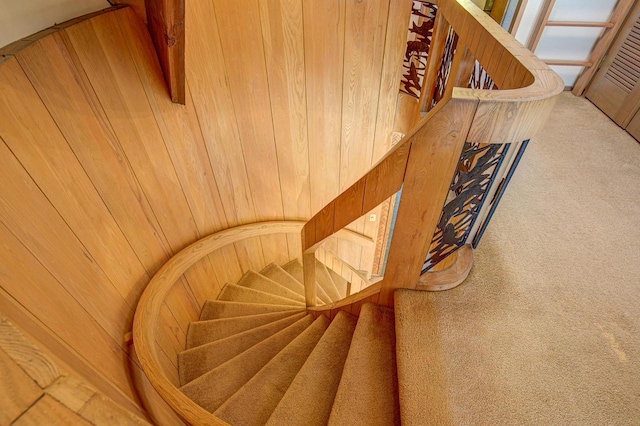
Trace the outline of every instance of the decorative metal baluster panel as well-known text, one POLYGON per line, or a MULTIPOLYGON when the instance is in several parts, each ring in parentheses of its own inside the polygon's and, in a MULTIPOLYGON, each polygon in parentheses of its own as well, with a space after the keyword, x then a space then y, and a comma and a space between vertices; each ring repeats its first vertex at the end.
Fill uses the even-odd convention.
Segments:
POLYGON ((405 56, 403 63, 403 69, 400 87, 400 91, 418 99, 421 93, 433 31, 437 9, 436 5, 427 1, 414 0, 408 32, 405 56))
POLYGON ((456 172, 451 183, 450 190, 433 237, 431 245, 422 269, 422 273, 426 272, 466 243, 488 193, 496 177, 496 176, 510 144, 488 144, 466 143, 462 152, 456 172))
POLYGON ((450 26, 448 31, 443 54, 436 82, 431 108, 435 107, 437 104, 444 96, 445 91, 450 74, 454 56, 456 51, 458 40, 458 35, 451 26, 450 26))
POLYGON ((529 139, 522 142, 510 144, 509 151, 510 159, 504 163, 503 169, 507 169, 506 173, 502 172, 500 176, 505 176, 498 180, 500 181, 493 184, 494 189, 490 195, 490 200, 485 205, 478 221, 467 240, 472 241, 473 248, 477 247, 502 197, 529 143, 529 139))
POLYGON ((500 90, 495 83, 491 78, 486 71, 480 64, 478 60, 475 60, 474 67, 470 79, 468 87, 473 89, 494 90, 500 90))

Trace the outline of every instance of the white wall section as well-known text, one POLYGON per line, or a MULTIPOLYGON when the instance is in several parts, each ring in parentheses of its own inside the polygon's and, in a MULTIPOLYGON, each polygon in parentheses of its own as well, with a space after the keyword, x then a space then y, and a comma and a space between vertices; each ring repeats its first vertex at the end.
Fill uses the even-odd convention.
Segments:
MULTIPOLYGON (((602 32, 602 28, 566 27, 546 27, 534 53, 542 59, 557 59, 587 61, 592 48, 602 32)), ((618 0, 557 0, 548 21, 593 22, 607 22, 618 0)), ((521 23, 515 35, 516 39, 525 45, 530 35, 542 5, 542 0, 529 0, 525 9, 521 23)), ((551 66, 563 79, 566 86, 572 86, 584 67, 578 66, 551 66)))
POLYGON ((106 0, 0 0, 0 47, 67 20, 106 8, 111 6, 106 0))

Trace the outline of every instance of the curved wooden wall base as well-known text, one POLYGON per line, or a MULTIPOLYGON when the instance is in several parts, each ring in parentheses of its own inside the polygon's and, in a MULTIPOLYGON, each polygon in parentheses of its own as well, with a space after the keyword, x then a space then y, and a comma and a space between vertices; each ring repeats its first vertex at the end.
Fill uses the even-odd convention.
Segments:
POLYGON ((455 262, 448 268, 440 271, 432 272, 428 272, 422 275, 419 280, 416 289, 426 291, 442 291, 451 289, 457 287, 466 279, 470 272, 473 262, 473 250, 469 243, 458 250, 455 262))

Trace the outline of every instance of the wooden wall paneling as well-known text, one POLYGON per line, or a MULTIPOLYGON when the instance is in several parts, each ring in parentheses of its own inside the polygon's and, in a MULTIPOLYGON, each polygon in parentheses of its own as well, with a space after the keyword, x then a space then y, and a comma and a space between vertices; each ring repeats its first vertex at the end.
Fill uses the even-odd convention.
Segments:
POLYGON ((394 130, 394 123, 399 90, 402 73, 402 65, 406 49, 407 36, 413 1, 409 0, 390 1, 386 33, 381 81, 380 86, 379 102, 376 121, 375 137, 371 164, 375 164, 391 148, 391 137, 394 130))
MULTIPOLYGON (((190 19, 186 21, 187 43, 187 87, 192 99, 197 122, 201 130, 229 226, 234 226, 257 221, 237 124, 234 115, 228 112, 235 111, 226 74, 225 66, 213 2, 187 2, 187 15, 201 17, 201 19, 190 19)), ((234 244, 242 269, 250 263, 246 256, 247 251, 262 251, 262 246, 260 242, 258 247, 247 247, 252 243, 247 241, 234 244)))
POLYGON ((193 135, 186 107, 172 103, 163 91, 162 75, 146 30, 129 8, 113 12, 123 35, 121 40, 126 42, 138 72, 151 107, 171 158, 195 221, 200 238, 228 227, 216 183, 213 177, 205 146, 200 145, 201 141, 193 135))
POLYGON ((346 9, 345 51, 343 77, 343 102, 340 180, 340 190, 346 189, 364 174, 371 166, 378 108, 379 92, 383 67, 389 0, 375 0, 363 2, 355 0, 347 0, 346 9))
POLYGON ((190 322, 197 321, 199 317, 202 307, 200 303, 194 297, 188 282, 184 277, 172 288, 171 298, 168 298, 166 302, 169 309, 173 315, 178 325, 185 335, 186 335, 190 322))
POLYGON ((2 378, 0 382, 0 424, 10 424, 35 402, 39 399, 43 392, 41 388, 0 348, 0 374, 2 378))
POLYGON ((67 50, 64 34, 58 33, 34 44, 17 55, 17 59, 90 179, 148 273, 152 275, 169 257, 170 247, 161 239, 162 231, 132 171, 128 164, 106 117, 73 51, 67 50))
POLYGON ((131 357, 129 361, 132 381, 139 392, 142 403, 145 408, 148 415, 154 420, 155 424, 171 426, 176 425, 181 426, 185 424, 167 404, 160 396, 155 389, 150 383, 147 377, 142 370, 139 364, 134 343, 131 347, 131 357))
POLYGON ((266 67, 273 118, 274 131, 278 156, 281 184, 283 188, 283 200, 285 207, 285 214, 304 218, 309 215, 308 176, 309 160, 308 156, 306 94, 304 68, 304 42, 302 22, 302 2, 298 0, 288 0, 270 1, 260 0, 260 15, 266 67))
MULTIPOLYGON (((112 37, 108 45, 113 51, 121 52, 125 57, 130 58, 135 67, 164 143, 159 149, 166 149, 171 162, 164 161, 165 166, 174 169, 189 212, 195 223, 195 236, 187 244, 226 226, 215 182, 209 182, 206 176, 211 176, 201 150, 195 145, 190 129, 190 125, 184 106, 172 104, 166 96, 157 61, 147 33, 130 9, 123 9, 105 16, 100 26, 112 37)), ((194 309, 197 313, 207 299, 217 296, 220 289, 212 285, 213 267, 208 257, 195 265, 184 275, 190 286, 179 286, 184 291, 183 296, 188 300, 197 299, 194 309)), ((101 31, 95 30, 99 36, 101 31)), ((182 248, 177 246, 176 251, 182 248)))
POLYGON ((185 349, 186 345, 186 335, 176 320, 170 308, 164 303, 161 309, 158 327, 161 327, 163 331, 158 334, 159 338, 157 342, 163 350, 168 356, 176 371, 178 363, 177 354, 185 349))
MULTIPOLYGON (((214 271, 211 284, 204 294, 196 296, 199 301, 204 297, 210 298, 215 298, 226 282, 224 276, 239 277, 243 274, 237 255, 236 246, 242 246, 247 243, 242 243, 236 244, 223 247, 208 256, 214 271)), ((191 131, 201 158, 206 159, 209 165, 207 173, 211 173, 209 181, 213 180, 216 184, 216 188, 219 188, 215 173, 212 169, 212 163, 198 118, 196 108, 194 104, 189 85, 187 84, 187 96, 186 101, 187 115, 190 121, 191 131)), ((228 227, 230 223, 227 221, 224 206, 218 189, 218 195, 220 198, 221 210, 228 227)))
MULTIPOLYGON (((258 221, 284 219, 282 195, 278 171, 278 160, 274 134, 272 110, 269 101, 269 89, 264 50, 259 44, 256 49, 256 41, 262 41, 258 0, 241 0, 233 2, 214 0, 214 4, 227 77, 229 83, 248 175, 250 189, 258 221)), ((268 260, 283 264, 289 258, 286 237, 281 235, 270 235, 261 237, 264 255, 268 260)))
MULTIPOLYGON (((0 245, 3 255, 3 262, 0 266, 0 273, 3 278, 0 293, 0 310, 17 324, 27 327, 31 323, 35 325, 29 330, 43 345, 51 347, 55 345, 60 346, 60 340, 79 353, 90 365, 89 370, 95 375, 97 371, 127 394, 129 390, 126 373, 122 362, 123 354, 120 346, 120 340, 110 336, 82 304, 62 285, 60 280, 53 276, 45 267, 16 237, 4 224, 0 222, 0 245), (55 337, 51 338, 40 329, 36 329, 35 321, 43 322, 55 337)), ((54 347, 52 349, 61 359, 69 361, 70 357, 68 353, 54 347)), ((77 370, 84 375, 88 370, 83 366, 77 370)))
MULTIPOLYGON (((345 43, 345 55, 343 75, 343 104, 340 171, 340 191, 346 189, 364 174, 371 165, 377 120, 380 86, 382 78, 385 43, 389 5, 389 0, 379 0, 364 2, 353 0, 347 0, 346 6, 345 43)), ((362 248, 338 240, 337 254, 353 266, 360 267, 362 259, 362 248)), ((354 231, 365 234, 367 229, 370 235, 375 235, 375 227, 368 224, 368 218, 362 217, 348 227, 354 231)))
POLYGON ((148 27, 166 82, 170 96, 172 101, 181 104, 185 104, 185 0, 145 0, 146 12, 148 27))
MULTIPOLYGON (((193 123, 188 116, 189 111, 195 112, 189 95, 189 108, 172 102, 164 93, 162 75, 149 38, 145 28, 130 9, 122 9, 114 13, 135 64, 168 151, 174 165, 197 229, 199 239, 228 227, 219 193, 199 127, 193 127, 193 123)), ((232 247, 220 251, 217 256, 204 260, 202 267, 207 271, 210 278, 218 270, 238 264, 235 251, 232 247)), ((201 307, 205 300, 216 297, 220 289, 209 281, 199 282, 192 280, 191 285, 201 307)))
MULTIPOLYGON (((193 217, 149 103, 137 71, 120 33, 118 23, 113 14, 106 14, 64 30, 67 35, 100 102, 127 158, 139 181, 170 245, 173 254, 198 238, 198 232, 193 217)), ((210 281, 211 272, 202 263, 200 268, 191 268, 187 279, 197 283, 210 281)))
POLYGON ((124 152, 148 199, 161 225, 173 253, 197 238, 197 231, 178 178, 164 143, 135 66, 121 39, 117 22, 109 15, 104 15, 90 21, 81 23, 65 30, 88 78, 110 122, 124 152))
MULTIPOLYGON (((133 312, 93 259, 90 254, 12 154, 0 137, 0 168, 3 172, 3 177, 0 181, 0 219, 5 225, 65 287, 117 342, 131 323, 133 312), (62 252, 59 247, 65 247, 62 252)), ((56 309, 64 309, 61 305, 56 309)), ((6 117, 3 110, 2 116, 6 117)))
POLYGON ((335 172, 340 169, 340 155, 343 89, 343 74, 345 31, 345 14, 346 0, 327 1, 323 0, 303 0, 304 47, 305 61, 305 81, 307 100, 309 159, 310 157, 311 213, 314 214, 340 194, 340 174, 335 172))
POLYGON ((289 244, 289 254, 291 259, 302 259, 302 252, 301 237, 299 233, 296 234, 287 234, 287 240, 289 244))
MULTIPOLYGON (((115 288, 133 310, 145 283, 149 277, 80 164, 18 63, 14 59, 4 62, 0 68, 0 112, 2 123, 0 135, 9 148, 29 174, 54 208, 68 225, 91 257, 107 278, 103 285, 115 288), (112 250, 103 250, 107 246, 112 250)), ((32 210, 28 216, 34 221, 38 221, 38 211, 32 210)))
MULTIPOLYGON (((286 219, 305 220, 311 216, 309 172, 309 148, 307 136, 307 104, 305 84, 305 63, 302 0, 260 0, 260 16, 272 113, 284 214, 286 219)), ((287 236, 290 257, 299 242, 299 236, 294 238, 287 236)))

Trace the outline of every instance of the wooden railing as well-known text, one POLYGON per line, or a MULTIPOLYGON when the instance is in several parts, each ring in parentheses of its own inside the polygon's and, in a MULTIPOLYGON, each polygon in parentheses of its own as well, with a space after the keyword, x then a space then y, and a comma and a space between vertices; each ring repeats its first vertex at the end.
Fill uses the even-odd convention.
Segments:
POLYGON ((339 309, 366 298, 371 301, 379 290, 377 303, 388 305, 393 304, 393 291, 399 288, 416 288, 457 167, 465 144, 508 144, 530 139, 545 122, 555 103, 555 98, 564 88, 562 80, 544 64, 469 0, 433 0, 438 7, 420 102, 405 110, 405 122, 415 121, 421 110, 429 111, 384 158, 359 180, 327 205, 304 225, 302 233, 303 263, 307 306, 313 308, 316 300, 315 252, 325 240, 387 199, 402 188, 402 193, 390 246, 385 274, 381 282, 332 306, 313 309, 339 309), (486 90, 467 88, 476 59, 500 90, 486 90), (453 33, 456 41, 455 53, 449 58, 444 55, 446 47, 452 51, 451 38, 453 33), (439 78, 441 87, 435 87, 439 78))

